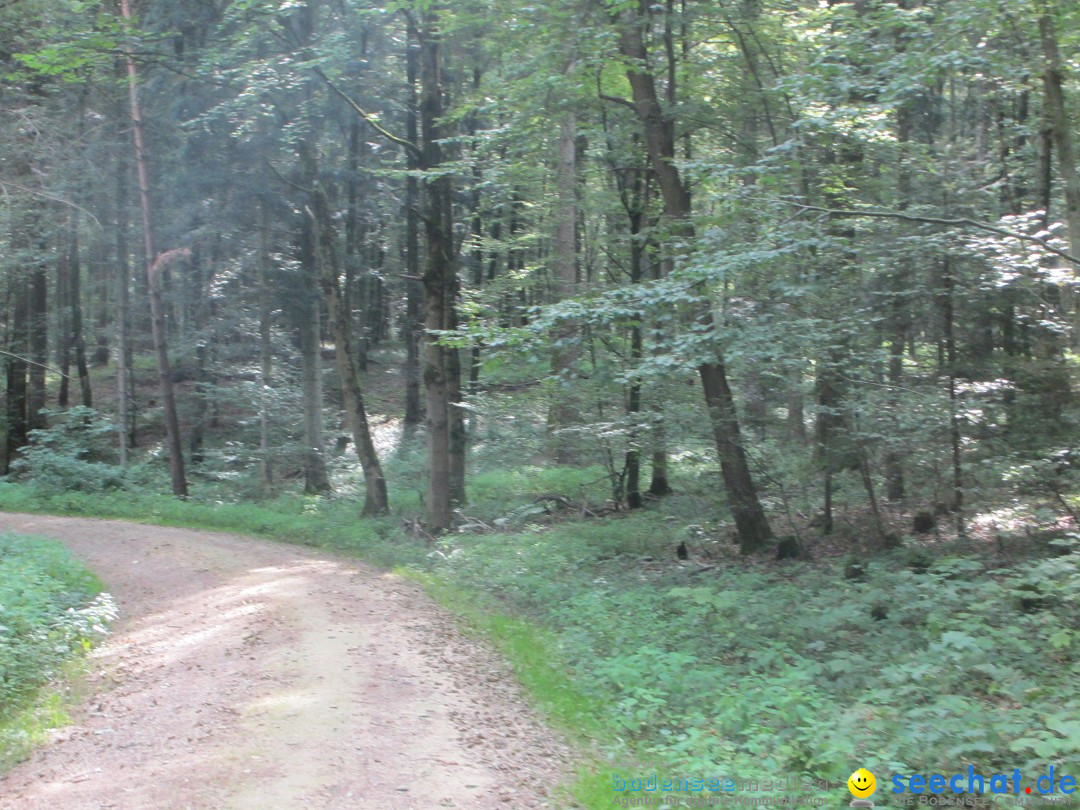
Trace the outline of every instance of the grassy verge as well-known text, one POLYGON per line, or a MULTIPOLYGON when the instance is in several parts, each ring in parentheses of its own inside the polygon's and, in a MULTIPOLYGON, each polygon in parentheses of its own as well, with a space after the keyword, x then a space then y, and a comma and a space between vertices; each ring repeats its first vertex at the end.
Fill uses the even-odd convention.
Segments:
POLYGON ((60 544, 46 539, 0 534, 0 773, 15 763, 52 728, 65 723, 71 692, 79 678, 69 677, 77 672, 82 653, 88 650, 94 638, 104 633, 104 624, 114 616, 111 602, 94 576, 70 556, 60 544))
POLYGON ((86 700, 86 659, 77 653, 60 667, 49 682, 38 689, 32 696, 5 712, 0 724, 0 776, 27 757, 34 749, 46 741, 50 732, 71 723, 70 712, 86 700))
POLYGON ((403 577, 420 583, 436 602, 463 620, 467 626, 486 637, 511 663, 517 678, 535 705, 550 723, 593 752, 588 762, 580 764, 574 782, 566 787, 565 793, 583 808, 609 807, 611 803, 610 779, 599 755, 599 749, 612 749, 616 741, 604 720, 604 704, 594 696, 586 693, 575 684, 572 673, 555 653, 559 645, 557 634, 532 622, 501 612, 497 604, 475 589, 465 589, 432 573, 399 567, 396 572, 403 577))
MULTIPOLYGON (((691 520, 648 510, 629 515, 552 522, 531 503, 537 494, 591 486, 588 473, 556 471, 536 475, 492 473, 482 478, 469 513, 503 531, 448 535, 432 547, 406 537, 392 521, 359 521, 350 502, 294 499, 263 503, 180 502, 159 496, 43 496, 23 487, 0 485, 0 508, 131 518, 257 534, 351 552, 421 580, 437 599, 496 641, 537 703, 556 723, 578 737, 597 741, 602 757, 573 788, 581 806, 612 806, 612 771, 627 777, 672 774, 685 778, 814 779, 842 785, 856 766, 891 774, 1010 773, 1019 767, 1026 786, 1051 769, 1080 778, 1080 583, 1080 539, 1063 534, 1050 546, 1044 537, 1011 560, 973 549, 963 554, 914 546, 872 559, 860 579, 845 579, 842 559, 782 564, 741 559, 713 543, 713 570, 679 566, 672 549, 683 538, 698 552, 707 544, 680 525, 691 520)), ((842 786, 818 791, 831 804, 850 800, 842 786)), ((879 788, 877 806, 890 806, 890 793, 879 788)))

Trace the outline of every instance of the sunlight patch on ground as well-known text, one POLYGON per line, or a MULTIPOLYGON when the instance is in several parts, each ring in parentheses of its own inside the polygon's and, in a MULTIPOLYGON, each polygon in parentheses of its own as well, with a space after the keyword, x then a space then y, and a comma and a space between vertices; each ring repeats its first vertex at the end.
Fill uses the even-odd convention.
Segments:
POLYGON ((246 713, 251 714, 269 713, 288 714, 297 712, 315 703, 313 696, 309 693, 293 691, 272 694, 250 702, 244 707, 246 713))

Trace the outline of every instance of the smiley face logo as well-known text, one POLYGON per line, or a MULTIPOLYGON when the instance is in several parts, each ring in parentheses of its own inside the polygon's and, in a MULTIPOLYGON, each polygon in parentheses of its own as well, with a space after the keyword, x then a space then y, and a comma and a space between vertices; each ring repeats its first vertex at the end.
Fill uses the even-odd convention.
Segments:
POLYGON ((876 780, 873 774, 864 768, 861 768, 850 775, 847 783, 850 791, 856 798, 866 798, 872 795, 876 789, 876 780))

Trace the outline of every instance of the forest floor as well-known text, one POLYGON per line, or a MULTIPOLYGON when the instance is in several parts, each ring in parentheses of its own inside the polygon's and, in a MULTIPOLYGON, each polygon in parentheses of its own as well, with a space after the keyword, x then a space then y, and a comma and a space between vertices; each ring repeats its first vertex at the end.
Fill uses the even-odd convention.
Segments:
POLYGON ((48 744, 0 780, 0 808, 117 808, 121 810, 200 808, 540 808, 558 806, 558 788, 571 771, 572 750, 527 707, 506 662, 465 633, 414 584, 356 562, 264 540, 200 531, 108 521, 0 513, 0 530, 57 537, 100 576, 117 601, 121 616, 110 637, 90 654, 92 699, 48 744))

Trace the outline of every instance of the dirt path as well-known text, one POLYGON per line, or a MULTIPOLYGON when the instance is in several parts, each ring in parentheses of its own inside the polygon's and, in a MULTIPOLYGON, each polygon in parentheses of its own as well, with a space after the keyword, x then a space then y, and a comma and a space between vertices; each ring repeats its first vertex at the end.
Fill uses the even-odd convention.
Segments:
POLYGON ((0 530, 57 537, 101 576, 120 606, 121 619, 112 636, 92 656, 95 695, 76 722, 0 782, 0 808, 67 810, 369 808, 535 808, 560 806, 549 794, 568 770, 569 753, 524 705, 504 662, 467 636, 416 587, 392 575, 304 549, 231 535, 104 521, 0 513, 0 530))

